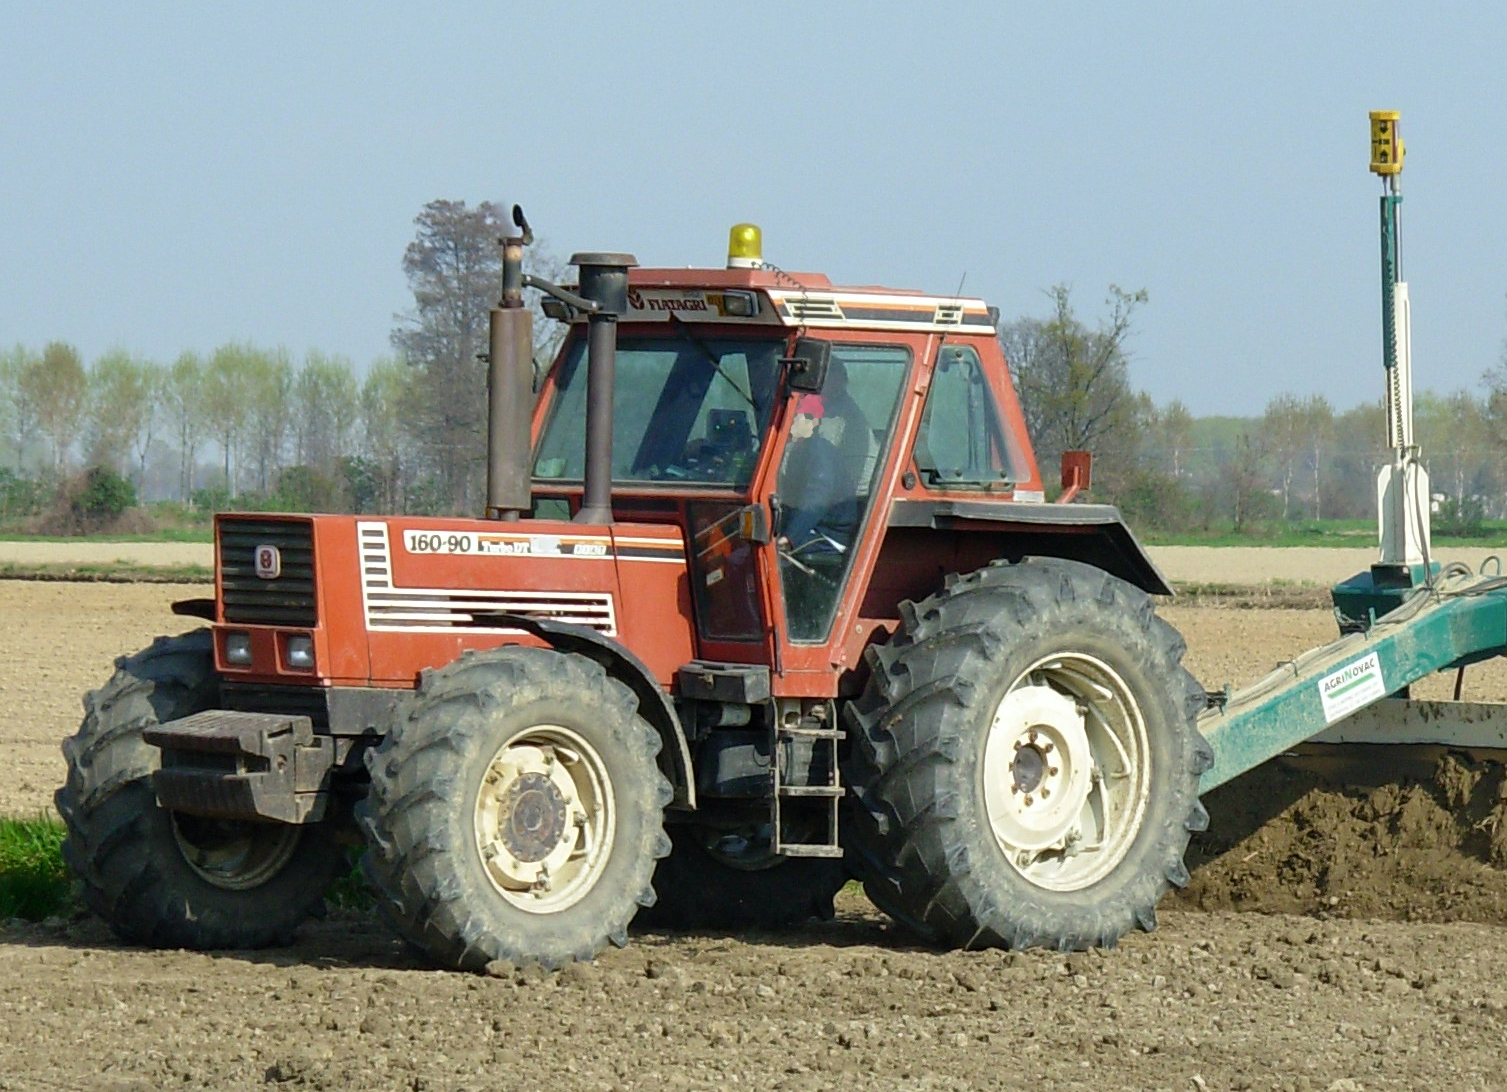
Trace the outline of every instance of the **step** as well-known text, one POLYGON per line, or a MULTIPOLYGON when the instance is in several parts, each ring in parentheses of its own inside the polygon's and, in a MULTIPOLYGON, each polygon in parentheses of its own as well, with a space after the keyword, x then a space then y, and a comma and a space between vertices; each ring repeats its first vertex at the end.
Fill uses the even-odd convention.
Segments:
POLYGON ((846 733, 843 729, 831 728, 793 728, 781 727, 776 730, 778 738, 796 738, 842 740, 846 738, 846 733))
POLYGON ((778 846, 778 853, 790 857, 839 858, 845 854, 841 846, 818 844, 799 844, 787 843, 778 846))
POLYGON ((778 790, 781 797, 817 797, 836 798, 844 795, 846 789, 842 786, 801 786, 781 785, 778 790))

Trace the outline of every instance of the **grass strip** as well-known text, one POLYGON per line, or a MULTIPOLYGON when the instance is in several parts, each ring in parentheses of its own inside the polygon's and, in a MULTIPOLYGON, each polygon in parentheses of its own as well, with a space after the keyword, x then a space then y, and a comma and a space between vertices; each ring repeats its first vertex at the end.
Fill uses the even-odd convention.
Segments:
POLYGON ((212 584, 214 579, 213 568, 199 565, 151 566, 120 561, 85 565, 0 563, 0 579, 62 582, 212 584))
POLYGON ((58 821, 40 817, 34 820, 0 819, 0 919, 20 918, 35 922, 70 912, 74 905, 71 877, 63 862, 61 851, 64 829, 58 821))

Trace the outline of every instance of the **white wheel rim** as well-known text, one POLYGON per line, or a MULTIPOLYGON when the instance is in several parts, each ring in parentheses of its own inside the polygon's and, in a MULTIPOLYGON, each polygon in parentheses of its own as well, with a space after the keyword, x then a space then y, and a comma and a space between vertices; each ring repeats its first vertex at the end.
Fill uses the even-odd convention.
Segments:
POLYGON ((573 905, 591 890, 607 865, 615 831, 615 808, 611 784, 599 753, 574 730, 560 725, 539 725, 514 736, 499 747, 486 767, 473 807, 473 826, 482 864, 492 885, 511 905, 532 913, 554 913, 573 905))
POLYGON ((1078 890, 1095 882, 1114 869, 1129 851, 1143 820, 1149 793, 1149 750, 1144 719, 1131 690, 1112 667, 1085 653, 1066 653, 1040 659, 1016 679, 996 709, 989 726, 983 754, 983 794, 992 835, 1012 867, 1037 887, 1060 891, 1078 890))

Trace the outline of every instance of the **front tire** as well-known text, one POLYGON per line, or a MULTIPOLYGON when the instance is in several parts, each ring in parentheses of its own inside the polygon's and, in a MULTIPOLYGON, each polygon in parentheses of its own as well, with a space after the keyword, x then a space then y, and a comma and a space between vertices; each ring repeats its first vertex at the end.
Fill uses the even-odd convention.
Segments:
POLYGON ((174 638, 160 638, 146 650, 119 661, 111 681, 85 698, 86 716, 77 734, 62 745, 69 775, 54 800, 67 828, 62 855, 81 885, 83 900, 124 941, 158 947, 205 950, 258 948, 289 943, 297 926, 322 906, 324 894, 346 866, 339 841, 310 826, 210 819, 160 808, 151 783, 162 753, 142 739, 143 730, 214 706, 218 697, 209 632, 201 630, 174 638))
POLYGON ((966 947, 1108 947, 1133 928, 1153 929, 1156 903, 1168 888, 1188 882, 1183 858, 1190 832, 1208 824, 1196 789, 1213 756, 1195 726, 1205 693, 1180 663, 1184 645, 1176 631, 1155 615, 1147 595, 1102 571, 1077 562, 1033 558, 1016 565, 997 564, 959 579, 919 605, 903 605, 903 626, 890 643, 867 653, 871 674, 865 693, 847 712, 855 742, 848 775, 858 800, 850 834, 871 900, 884 910, 937 942, 966 947))
POLYGON ((655 763, 661 740, 637 712, 633 694, 586 657, 512 645, 486 653, 468 653, 451 665, 425 674, 414 702, 367 760, 372 790, 357 812, 368 846, 362 864, 384 914, 402 936, 441 965, 477 971, 493 960, 556 967, 573 960, 588 960, 608 944, 626 945, 628 924, 639 907, 652 904, 654 861, 669 852, 662 816, 672 790, 655 763))

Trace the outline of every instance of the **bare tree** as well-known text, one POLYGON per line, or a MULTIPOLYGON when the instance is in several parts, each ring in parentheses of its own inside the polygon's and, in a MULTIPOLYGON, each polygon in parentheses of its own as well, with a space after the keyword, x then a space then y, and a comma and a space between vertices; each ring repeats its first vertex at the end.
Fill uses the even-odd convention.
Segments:
POLYGON ((1051 465, 1065 449, 1101 450, 1134 427, 1133 393, 1129 384, 1126 345, 1135 313, 1147 299, 1146 291, 1127 292, 1114 285, 1106 302, 1110 314, 1091 330, 1074 313, 1068 286, 1059 284, 1048 291, 1054 311, 1048 319, 1025 318, 1000 326, 999 335, 1015 381, 1030 432, 1042 465, 1051 465))
POLYGON ((1281 517, 1284 521, 1289 520, 1293 480, 1301 460, 1307 449, 1307 441, 1302 403, 1295 395, 1283 393, 1273 397, 1268 403, 1259 427, 1260 444, 1277 476, 1282 504, 1281 517))
MULTIPOLYGON (((500 294, 501 262, 499 239, 514 230, 502 206, 488 201, 472 207, 457 201, 432 201, 416 217, 417 235, 404 251, 403 268, 414 297, 414 310, 400 317, 391 341, 403 360, 416 371, 419 382, 406 388, 409 409, 405 419, 426 472, 436 479, 442 506, 456 512, 478 508, 485 463, 486 368, 478 356, 486 351, 488 313, 500 294)), ((560 280, 565 267, 551 256, 541 241, 527 250, 527 269, 552 280, 560 280)), ((536 378, 547 355, 557 345, 563 331, 555 323, 535 321, 536 378)))
POLYGON ((204 378, 204 366, 198 355, 192 352, 183 352, 174 363, 165 380, 164 403, 173 425, 179 453, 178 489, 180 501, 186 502, 190 499, 193 487, 193 474, 199 442, 204 378))
POLYGON ((362 453, 376 468, 379 482, 377 504, 382 511, 399 511, 406 509, 407 466, 409 461, 409 444, 403 409, 409 400, 409 388, 417 382, 417 373, 395 361, 377 361, 368 371, 359 396, 362 453))
POLYGON ((19 344, 8 351, 0 352, 0 433, 10 445, 13 453, 12 466, 19 473, 23 471, 26 449, 35 436, 37 426, 35 416, 27 398, 22 395, 21 376, 37 359, 35 352, 19 344))
POLYGON ((391 337, 396 349, 422 376, 410 425, 430 471, 437 476, 445 504, 456 512, 473 506, 485 463, 485 370, 477 355, 485 351, 488 313, 499 293, 501 262, 497 242, 509 225, 501 206, 485 201, 473 208, 457 201, 432 201, 416 217, 417 235, 404 252, 403 265, 416 306, 391 337))
POLYGON ((284 450, 290 426, 294 371, 286 349, 267 350, 244 346, 241 366, 244 370, 241 379, 247 400, 245 419, 245 438, 256 467, 256 489, 265 494, 283 464, 284 450))

